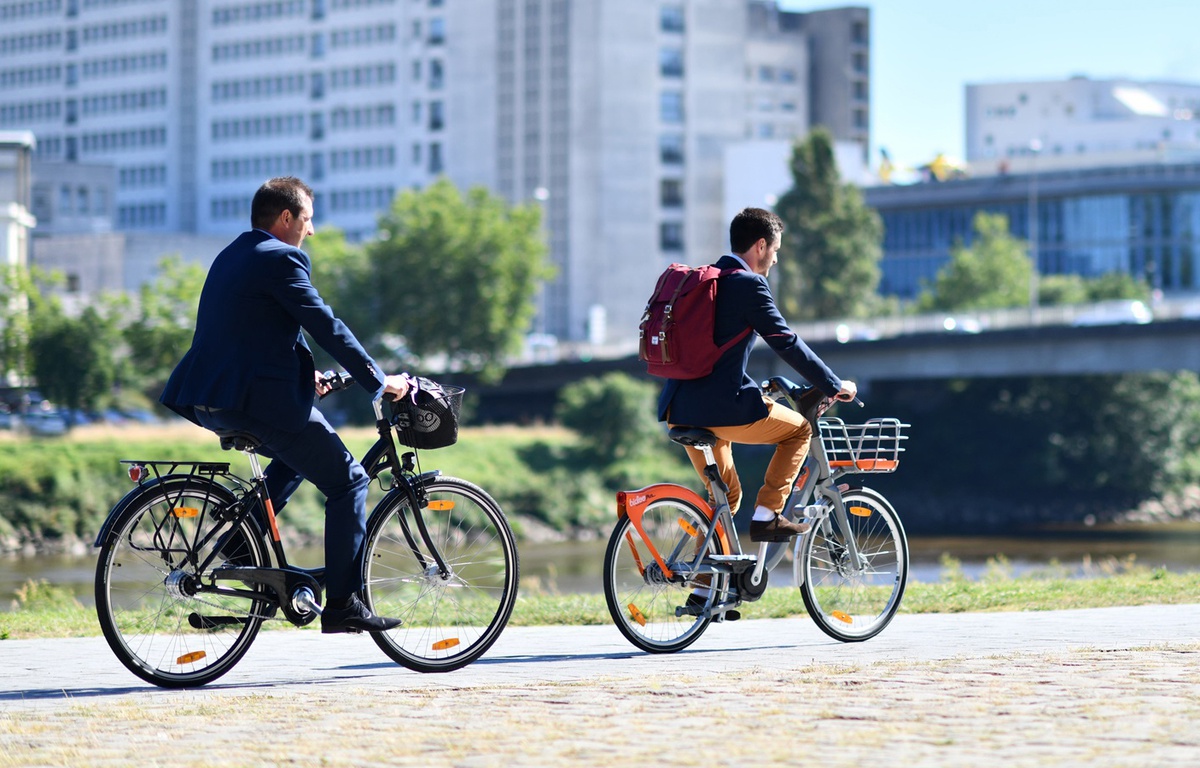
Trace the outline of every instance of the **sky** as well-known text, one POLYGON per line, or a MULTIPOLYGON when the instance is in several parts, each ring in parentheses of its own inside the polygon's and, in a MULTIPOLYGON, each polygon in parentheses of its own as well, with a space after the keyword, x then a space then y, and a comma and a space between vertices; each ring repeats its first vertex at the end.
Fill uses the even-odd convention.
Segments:
POLYGON ((814 3, 800 0, 778 0, 784 10, 807 11, 854 5, 871 8, 872 97, 871 166, 878 165, 880 148, 885 148, 898 167, 919 167, 940 153, 965 160, 964 85, 977 83, 1063 80, 1080 74, 1095 79, 1126 79, 1200 83, 1200 0, 879 0, 814 3))

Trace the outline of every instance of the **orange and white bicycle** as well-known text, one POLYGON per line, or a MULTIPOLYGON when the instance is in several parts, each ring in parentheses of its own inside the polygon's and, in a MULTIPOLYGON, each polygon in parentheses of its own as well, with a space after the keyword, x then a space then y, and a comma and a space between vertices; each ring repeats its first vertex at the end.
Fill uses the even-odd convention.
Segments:
POLYGON ((892 505, 877 491, 840 482, 846 475, 896 471, 909 425, 892 418, 872 419, 860 424, 846 424, 839 418, 821 417, 834 402, 812 387, 799 387, 781 376, 763 383, 767 395, 801 412, 813 425, 816 438, 784 509, 789 519, 809 521, 811 530, 788 543, 760 543, 756 552, 743 553, 712 450, 716 437, 706 429, 679 426, 670 431, 672 441, 702 450, 716 506, 682 485, 664 483, 617 493, 618 521, 607 546, 603 575, 607 606, 618 628, 637 648, 656 653, 677 652, 693 643, 712 622, 730 620, 729 610, 762 597, 771 571, 791 549, 794 556, 794 576, 808 613, 823 632, 843 642, 864 641, 882 632, 898 610, 906 587, 909 564, 907 540, 900 520, 892 505))

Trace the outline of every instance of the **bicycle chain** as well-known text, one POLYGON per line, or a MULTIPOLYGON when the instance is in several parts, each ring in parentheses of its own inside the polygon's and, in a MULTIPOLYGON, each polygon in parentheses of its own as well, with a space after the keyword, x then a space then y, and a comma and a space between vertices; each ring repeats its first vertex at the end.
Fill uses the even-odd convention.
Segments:
MULTIPOLYGON (((229 612, 229 608, 204 599, 197 594, 187 595, 187 598, 201 604, 218 609, 224 612, 229 612)), ((247 618, 258 618, 267 621, 285 621, 285 616, 270 616, 253 613, 246 614, 247 618)), ((282 607, 277 608, 277 613, 282 613, 282 607)))

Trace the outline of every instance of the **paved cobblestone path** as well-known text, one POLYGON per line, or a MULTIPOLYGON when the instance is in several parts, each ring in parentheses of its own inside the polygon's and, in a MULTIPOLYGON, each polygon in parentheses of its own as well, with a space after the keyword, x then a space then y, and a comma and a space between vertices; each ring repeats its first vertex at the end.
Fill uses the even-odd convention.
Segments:
POLYGON ((121 667, 102 639, 0 642, 0 766, 410 765, 435 766, 718 766, 777 765, 854 766, 1194 766, 1200 759, 1200 605, 1047 612, 901 616, 881 635, 863 644, 841 644, 826 638, 805 618, 715 624, 685 652, 664 656, 639 653, 611 627, 509 628, 491 653, 463 671, 425 676, 396 667, 366 637, 324 637, 313 631, 264 632, 239 666, 212 685, 192 691, 166 691, 144 684, 121 667))

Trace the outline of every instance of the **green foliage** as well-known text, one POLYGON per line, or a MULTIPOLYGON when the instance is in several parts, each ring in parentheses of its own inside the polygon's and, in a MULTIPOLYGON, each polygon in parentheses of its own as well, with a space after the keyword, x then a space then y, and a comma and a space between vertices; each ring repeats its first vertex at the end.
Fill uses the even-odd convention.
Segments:
POLYGON ((979 211, 973 220, 974 242, 970 247, 959 244, 952 249, 951 260, 940 270, 932 287, 927 289, 918 297, 917 306, 920 311, 944 311, 997 309, 1028 305, 1032 269, 1025 242, 1009 234, 1007 216, 979 211))
POLYGON ((619 372, 611 372, 602 377, 585 379, 565 387, 561 392, 556 414, 560 422, 577 433, 587 450, 587 459, 606 464, 643 455, 663 443, 663 431, 655 416, 657 392, 655 385, 619 372))
MULTIPOLYGON (((347 273, 330 302, 375 349, 404 347, 418 358, 444 354, 451 366, 499 376, 505 355, 517 351, 534 314, 533 297, 540 282, 551 276, 540 226, 540 209, 535 206, 511 206, 482 187, 471 188, 464 197, 450 181, 442 179, 421 191, 403 191, 379 221, 384 237, 367 245, 362 261, 347 252, 340 255, 347 273)), ((337 253, 336 243, 323 244, 327 250, 337 253)))
POLYGON ((1073 305, 1089 302, 1089 293, 1087 283, 1081 275, 1047 275, 1039 277, 1037 286, 1039 305, 1044 306, 1073 305))
POLYGON ((206 273, 199 265, 185 262, 177 255, 164 257, 158 264, 158 274, 154 280, 140 288, 137 312, 123 330, 123 337, 129 349, 128 359, 136 373, 133 383, 149 397, 156 399, 171 372, 189 346, 194 332, 199 300, 206 273))
POLYGON ((1111 272, 1094 278, 1085 278, 1079 275, 1049 275, 1040 277, 1038 283, 1039 304, 1045 306, 1080 304, 1107 300, 1122 299, 1150 301, 1151 291, 1149 284, 1126 273, 1120 272, 1111 272))
POLYGON ((29 348, 30 327, 29 307, 38 297, 38 290, 29 270, 18 267, 13 267, 0 272, 0 376, 13 375, 20 381, 30 376, 29 348))
POLYGON ((1086 509, 1124 511, 1142 501, 1179 490, 1200 479, 1196 458, 1200 443, 1200 380, 1194 372, 1094 376, 982 379, 882 388, 871 396, 871 409, 913 423, 902 472, 887 480, 892 487, 926 486, 933 477, 942 493, 951 491, 1000 504, 1057 503, 1086 509))
POLYGON ((95 410, 108 402, 118 378, 117 350, 120 338, 114 315, 103 313, 95 307, 86 307, 78 318, 68 316, 57 302, 51 301, 34 312, 29 349, 33 364, 32 372, 43 395, 58 404, 71 409, 95 410))
POLYGON ((871 316, 878 301, 876 290, 880 277, 882 223, 877 213, 865 205, 857 188, 841 181, 834 156, 832 137, 827 130, 818 128, 794 146, 791 164, 794 186, 779 199, 774 209, 784 222, 783 245, 776 268, 776 299, 784 316, 795 320, 871 316))

